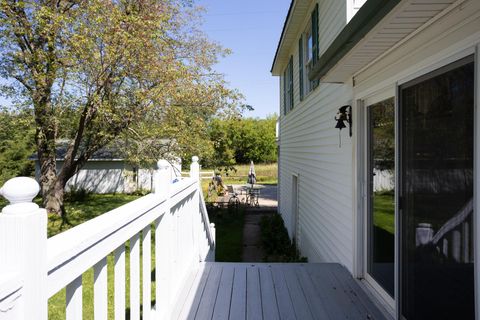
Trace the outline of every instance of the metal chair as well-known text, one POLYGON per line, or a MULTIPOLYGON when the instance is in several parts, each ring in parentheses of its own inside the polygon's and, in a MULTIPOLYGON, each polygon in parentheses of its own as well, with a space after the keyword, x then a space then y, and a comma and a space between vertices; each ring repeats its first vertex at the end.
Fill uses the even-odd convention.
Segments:
POLYGON ((248 188, 250 189, 247 189, 246 203, 249 205, 259 207, 259 201, 260 189, 248 188))
POLYGON ((230 196, 228 203, 230 205, 238 205, 240 202, 240 200, 237 193, 234 190, 233 186, 231 185, 227 185, 227 189, 228 193, 230 196))

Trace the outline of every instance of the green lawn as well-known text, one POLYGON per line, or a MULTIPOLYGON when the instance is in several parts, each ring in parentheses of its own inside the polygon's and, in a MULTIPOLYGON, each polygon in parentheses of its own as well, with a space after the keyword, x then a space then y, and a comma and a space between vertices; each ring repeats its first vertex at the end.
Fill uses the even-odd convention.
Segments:
POLYGON ((216 209, 215 212, 210 211, 210 222, 215 223, 216 231, 216 261, 223 262, 242 262, 243 238, 244 214, 244 209, 240 206, 237 210, 233 209, 216 209))
POLYGON ((139 196, 122 194, 90 194, 85 199, 76 201, 74 200, 65 202, 65 207, 67 212, 68 222, 62 225, 62 219, 55 215, 49 215, 48 232, 48 236, 50 237, 98 216, 113 209, 117 208, 127 203, 139 198, 139 196))
MULTIPOLYGON (((258 184, 277 184, 278 180, 277 163, 271 164, 255 164, 254 166, 258 184)), ((225 184, 246 184, 248 176, 250 165, 247 164, 243 165, 236 165, 235 167, 236 171, 229 171, 228 174, 222 173, 222 177, 225 184)))
POLYGON ((393 193, 375 193, 374 198, 374 213, 375 211, 374 220, 374 225, 394 235, 395 228, 394 209, 394 197, 393 193))

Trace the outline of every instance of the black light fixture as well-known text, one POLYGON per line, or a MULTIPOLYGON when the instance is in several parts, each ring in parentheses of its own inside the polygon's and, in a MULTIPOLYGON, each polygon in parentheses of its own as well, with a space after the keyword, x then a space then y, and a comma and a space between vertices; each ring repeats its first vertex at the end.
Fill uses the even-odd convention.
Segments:
POLYGON ((335 128, 339 129, 340 130, 339 134, 340 144, 339 146, 341 147, 341 131, 342 129, 347 127, 345 123, 345 122, 348 124, 349 128, 349 135, 351 138, 352 134, 352 107, 349 105, 345 105, 341 107, 340 107, 335 117, 334 118, 337 122, 335 128))

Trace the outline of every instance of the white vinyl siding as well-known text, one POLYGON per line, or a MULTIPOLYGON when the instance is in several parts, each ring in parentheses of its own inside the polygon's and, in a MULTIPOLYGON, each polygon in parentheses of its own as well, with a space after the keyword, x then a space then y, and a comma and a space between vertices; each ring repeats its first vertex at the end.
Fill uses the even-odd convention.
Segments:
POLYGON ((281 165, 281 176, 280 197, 282 212, 287 226, 293 226, 293 221, 291 197, 292 174, 298 173, 299 178, 299 214, 301 218, 299 222, 301 250, 302 254, 308 256, 310 262, 341 262, 351 270, 353 253, 352 248, 352 167, 351 144, 346 129, 342 133, 343 144, 341 149, 338 145, 339 141, 338 130, 334 129, 335 124, 333 118, 339 106, 347 103, 351 92, 346 85, 322 85, 305 100, 303 105, 295 110, 288 118, 284 118, 281 123, 282 128, 280 137, 281 149, 280 159, 281 165))
MULTIPOLYGON (((351 140, 348 136, 348 130, 342 130, 342 147, 339 149, 339 132, 335 127, 334 117, 339 107, 350 103, 353 91, 347 85, 329 84, 321 84, 300 102, 299 81, 299 72, 294 72, 294 93, 295 109, 280 120, 280 162, 279 209, 292 236, 293 216, 292 210, 292 175, 298 174, 299 214, 299 240, 301 253, 309 258, 309 262, 340 262, 352 271, 353 263, 352 174, 352 151, 351 140)), ((319 50, 321 55, 345 25, 345 9, 344 1, 327 0, 319 3, 319 50)), ((293 70, 299 69, 298 40, 289 53, 293 56, 293 70)), ((306 30, 312 16, 308 13, 302 32, 306 30)), ((313 3, 310 12, 315 8, 313 3)), ((309 76, 304 74, 305 79, 309 76)))
POLYGON ((342 31, 346 24, 346 5, 345 1, 331 0, 327 0, 325 1, 321 1, 319 5, 319 54, 320 56, 327 50, 330 45, 341 31, 342 31))

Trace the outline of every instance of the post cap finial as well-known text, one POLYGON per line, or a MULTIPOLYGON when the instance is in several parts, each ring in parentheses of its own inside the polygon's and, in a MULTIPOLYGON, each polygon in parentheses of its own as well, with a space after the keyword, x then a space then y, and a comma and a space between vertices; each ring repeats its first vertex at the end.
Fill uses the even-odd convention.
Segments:
POLYGON ((11 179, 6 182, 0 190, 0 195, 9 201, 10 205, 4 208, 1 212, 8 213, 15 213, 15 211, 8 209, 14 209, 14 206, 17 210, 17 212, 29 211, 33 209, 37 209, 38 205, 34 204, 32 201, 38 194, 40 190, 40 186, 33 178, 25 177, 17 177, 11 179))
POLYGON ((199 161, 199 157, 197 156, 193 156, 192 158, 192 162, 198 162, 199 161))

